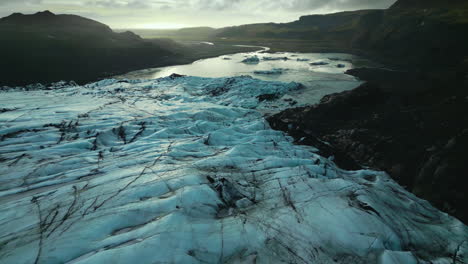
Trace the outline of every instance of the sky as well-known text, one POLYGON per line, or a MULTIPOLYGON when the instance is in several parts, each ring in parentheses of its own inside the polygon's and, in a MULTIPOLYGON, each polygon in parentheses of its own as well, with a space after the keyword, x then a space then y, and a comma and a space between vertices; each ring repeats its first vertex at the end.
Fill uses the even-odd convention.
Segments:
POLYGON ((329 13, 348 10, 386 8, 397 0, 0 0, 0 18, 15 12, 28 14, 46 10, 59 14, 76 14, 99 21, 108 25, 115 29, 132 28, 174 28, 208 26, 216 28, 235 25, 270 22, 288 22, 296 20, 303 15, 329 13))

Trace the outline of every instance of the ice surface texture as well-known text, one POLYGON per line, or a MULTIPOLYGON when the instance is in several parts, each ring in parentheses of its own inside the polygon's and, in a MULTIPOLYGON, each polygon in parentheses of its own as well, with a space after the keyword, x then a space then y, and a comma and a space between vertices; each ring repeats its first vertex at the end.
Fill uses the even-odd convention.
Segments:
POLYGON ((369 170, 345 171, 336 167, 333 162, 316 154, 314 148, 294 145, 291 138, 281 132, 272 130, 258 111, 269 106, 267 102, 259 102, 258 96, 273 93, 280 96, 293 90, 300 89, 300 85, 260 81, 248 77, 218 78, 173 77, 146 81, 127 81, 107 80, 81 87, 65 86, 49 90, 31 90, 11 89, 0 94, 0 264, 43 263, 347 263, 464 263, 467 251, 467 227, 457 220, 435 209, 429 204, 404 190, 384 173, 369 170))

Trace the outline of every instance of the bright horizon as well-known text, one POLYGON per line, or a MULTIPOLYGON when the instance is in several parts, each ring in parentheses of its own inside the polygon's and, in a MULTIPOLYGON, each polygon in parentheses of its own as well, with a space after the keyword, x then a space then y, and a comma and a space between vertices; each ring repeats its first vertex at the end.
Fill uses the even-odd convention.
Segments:
POLYGON ((47 10, 57 14, 74 14, 89 18, 106 24, 115 29, 174 29, 190 27, 209 27, 218 28, 246 24, 274 22, 280 23, 293 21, 304 15, 315 14, 321 14, 362 9, 380 9, 387 8, 397 0, 279 0, 275 1, 263 0, 254 1, 242 0, 190 0, 186 1, 180 0, 79 0, 75 1, 55 0, 1 0, 0 5, 0 17, 4 17, 16 12, 29 14, 47 10))

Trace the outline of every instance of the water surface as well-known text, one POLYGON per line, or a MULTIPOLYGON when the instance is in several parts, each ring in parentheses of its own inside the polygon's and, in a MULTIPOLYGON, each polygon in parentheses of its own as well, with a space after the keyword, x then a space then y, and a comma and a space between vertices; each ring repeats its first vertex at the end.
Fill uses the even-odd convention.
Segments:
POLYGON ((352 76, 344 74, 347 70, 354 68, 353 61, 360 60, 357 56, 339 53, 296 53, 290 52, 269 54, 264 51, 269 49, 265 47, 265 50, 256 52, 240 53, 195 61, 192 64, 146 69, 132 72, 118 76, 115 78, 136 79, 152 79, 166 77, 174 73, 191 76, 206 77, 226 77, 248 75, 258 79, 269 81, 294 82, 299 82, 307 88, 287 96, 296 100, 299 105, 303 105, 316 103, 325 95, 352 89, 358 86, 361 82, 352 76), (261 61, 257 64, 250 64, 242 63, 243 60, 256 55, 261 61), (281 74, 259 74, 276 69, 281 69, 281 74), (327 65, 310 65, 317 62, 322 62, 327 65))

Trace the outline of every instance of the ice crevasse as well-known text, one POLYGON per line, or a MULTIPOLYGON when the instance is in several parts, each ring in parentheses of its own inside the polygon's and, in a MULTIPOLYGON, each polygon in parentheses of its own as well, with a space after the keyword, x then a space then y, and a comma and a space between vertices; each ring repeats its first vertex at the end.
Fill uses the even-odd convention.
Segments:
POLYGON ((272 130, 259 111, 274 102, 258 100, 258 96, 273 93, 280 96, 301 88, 299 84, 262 81, 247 77, 224 78, 170 77, 155 80, 124 81, 106 80, 83 86, 62 84, 48 89, 9 88, 0 92, 0 259, 0 263, 240 263, 467 263, 468 229, 464 224, 411 194, 384 173, 370 170, 346 171, 339 168, 329 159, 319 156, 313 147, 294 145, 292 138, 281 132, 272 130))

